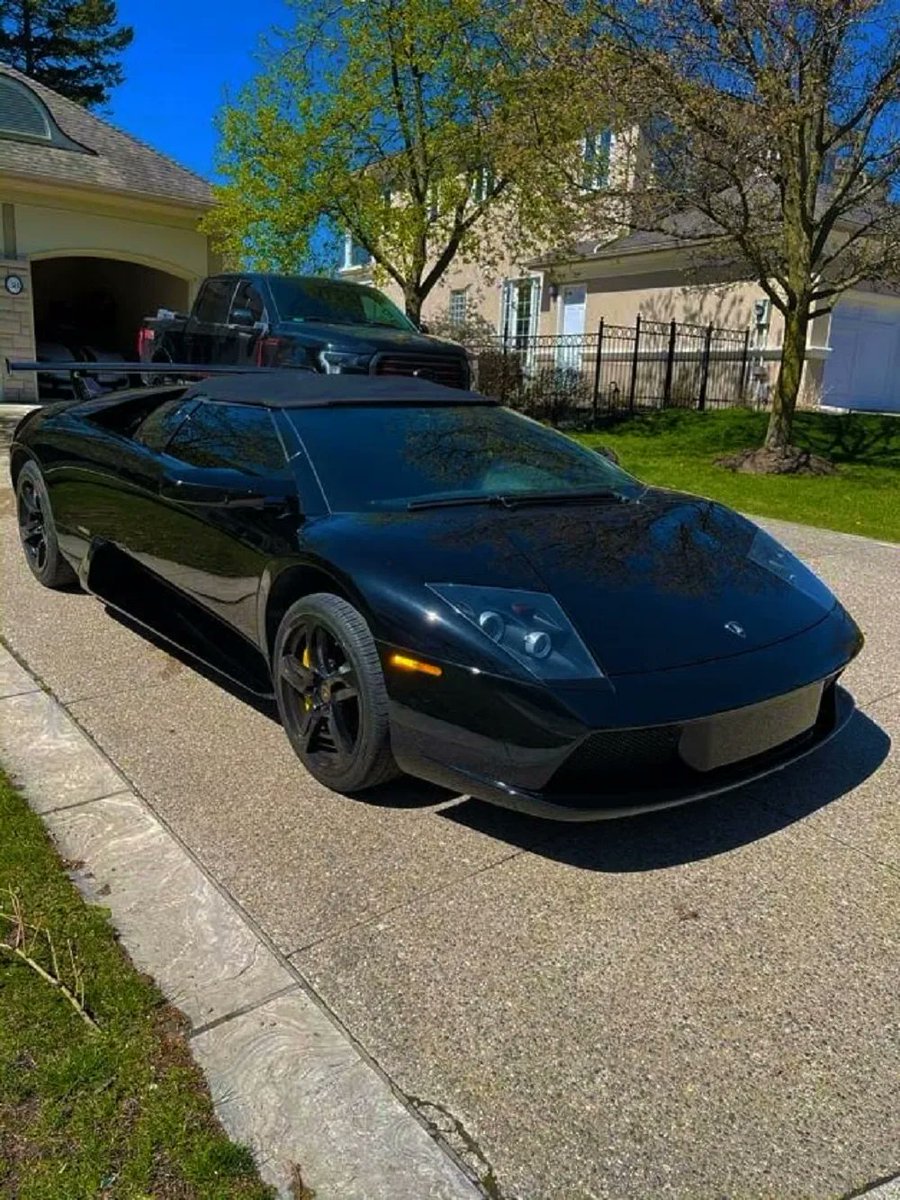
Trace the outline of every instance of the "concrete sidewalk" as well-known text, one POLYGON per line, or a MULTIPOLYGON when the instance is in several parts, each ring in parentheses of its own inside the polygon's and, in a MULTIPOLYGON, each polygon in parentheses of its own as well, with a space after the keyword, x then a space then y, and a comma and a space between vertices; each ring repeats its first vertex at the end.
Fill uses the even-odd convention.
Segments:
POLYGON ((899 550, 863 539, 767 522, 832 585, 868 633, 868 648, 846 677, 862 709, 845 735, 813 760, 726 798, 626 822, 563 828, 440 794, 411 781, 365 803, 333 795, 303 774, 274 719, 117 622, 89 597, 47 593, 33 583, 19 555, 8 501, 0 579, 3 637, 114 762, 126 783, 238 913, 247 917, 276 959, 344 1028, 408 1106, 437 1128, 493 1196, 526 1200, 638 1200, 665 1195, 692 1200, 838 1200, 900 1171, 900 986, 900 761, 890 741, 900 736, 899 550))

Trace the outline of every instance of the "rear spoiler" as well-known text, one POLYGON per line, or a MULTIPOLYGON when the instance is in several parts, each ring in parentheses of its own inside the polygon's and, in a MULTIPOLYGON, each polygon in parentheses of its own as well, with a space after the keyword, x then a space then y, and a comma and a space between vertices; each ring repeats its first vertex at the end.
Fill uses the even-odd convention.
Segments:
POLYGON ((254 365, 227 365, 104 361, 100 362, 68 361, 36 361, 12 360, 7 357, 5 363, 7 372, 30 371, 41 373, 68 373, 74 376, 96 374, 152 374, 199 378, 214 375, 267 372, 289 369, 310 371, 314 369, 302 367, 261 367, 254 365))
MULTIPOLYGON (((7 357, 5 361, 6 372, 36 372, 40 374, 69 374, 72 378, 72 387, 78 400, 94 399, 97 394, 88 384, 85 377, 93 375, 158 375, 164 383, 168 377, 174 377, 174 382, 190 384, 208 376, 217 375, 261 373, 289 370, 312 371, 312 367, 261 367, 254 365, 217 365, 170 363, 47 361, 13 360, 7 357)), ((114 388, 105 394, 114 394, 114 388)))

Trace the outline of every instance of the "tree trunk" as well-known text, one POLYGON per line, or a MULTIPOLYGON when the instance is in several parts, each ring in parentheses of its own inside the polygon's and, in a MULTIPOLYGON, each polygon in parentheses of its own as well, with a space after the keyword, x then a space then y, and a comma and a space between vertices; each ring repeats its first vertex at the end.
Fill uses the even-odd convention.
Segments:
POLYGON ((785 318, 784 338, 779 372, 772 403, 772 409, 764 444, 766 449, 778 452, 784 451, 791 443, 794 412, 798 396, 805 359, 809 314, 809 304, 801 300, 794 311, 789 312, 785 318))
POLYGON ((24 55, 24 74, 32 75, 35 67, 34 56, 34 47, 32 27, 32 13, 31 0, 23 0, 22 9, 22 35, 24 55))
POLYGON ((423 299, 418 290, 414 288, 409 288, 404 292, 405 308, 406 315, 419 327, 421 316, 421 311, 423 299))

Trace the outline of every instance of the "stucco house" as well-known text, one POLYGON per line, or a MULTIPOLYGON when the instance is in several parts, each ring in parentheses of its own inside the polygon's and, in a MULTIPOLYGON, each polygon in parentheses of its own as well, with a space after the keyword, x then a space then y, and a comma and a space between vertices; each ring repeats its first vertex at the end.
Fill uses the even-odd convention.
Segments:
MULTIPOLYGON (((695 243, 675 233, 669 236, 609 228, 583 238, 569 248, 548 247, 546 254, 491 256, 501 264, 489 273, 477 263, 454 263, 424 303, 424 321, 463 322, 475 316, 515 344, 540 335, 595 335, 602 317, 607 326, 633 326, 638 315, 645 321, 709 325, 747 332, 755 372, 763 386, 772 386, 780 354, 782 322, 757 282, 738 273, 734 266, 705 265, 695 243)), ((900 412, 900 289, 862 285, 843 295, 832 313, 812 321, 800 403, 900 412)), ((638 172, 648 169, 646 154, 642 154, 640 129, 606 134, 601 154, 595 142, 584 141, 585 169, 590 172, 592 185, 602 190, 610 178, 617 190, 626 191, 638 172)), ((364 255, 349 241, 341 271, 348 278, 366 278, 371 271, 364 255)))
MULTIPOLYGON (((8 67, 0 65, 0 211, 2 215, 2 256, 0 260, 0 357, 34 359, 38 344, 89 346, 134 358, 136 334, 141 318, 161 306, 180 310, 188 306, 201 279, 215 268, 205 236, 198 231, 198 221, 213 203, 207 181, 65 98, 8 67)), ((8 376, 0 370, 0 400, 28 400, 35 397, 35 378, 27 375, 8 376)))

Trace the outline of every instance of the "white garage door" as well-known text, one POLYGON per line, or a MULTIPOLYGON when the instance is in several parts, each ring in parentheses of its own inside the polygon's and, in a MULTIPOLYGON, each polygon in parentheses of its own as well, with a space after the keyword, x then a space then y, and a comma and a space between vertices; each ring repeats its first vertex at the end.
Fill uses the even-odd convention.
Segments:
POLYGON ((824 404, 850 408, 900 412, 900 307, 887 309, 845 303, 837 307, 832 317, 830 338, 831 352, 826 360, 821 400, 824 404))

